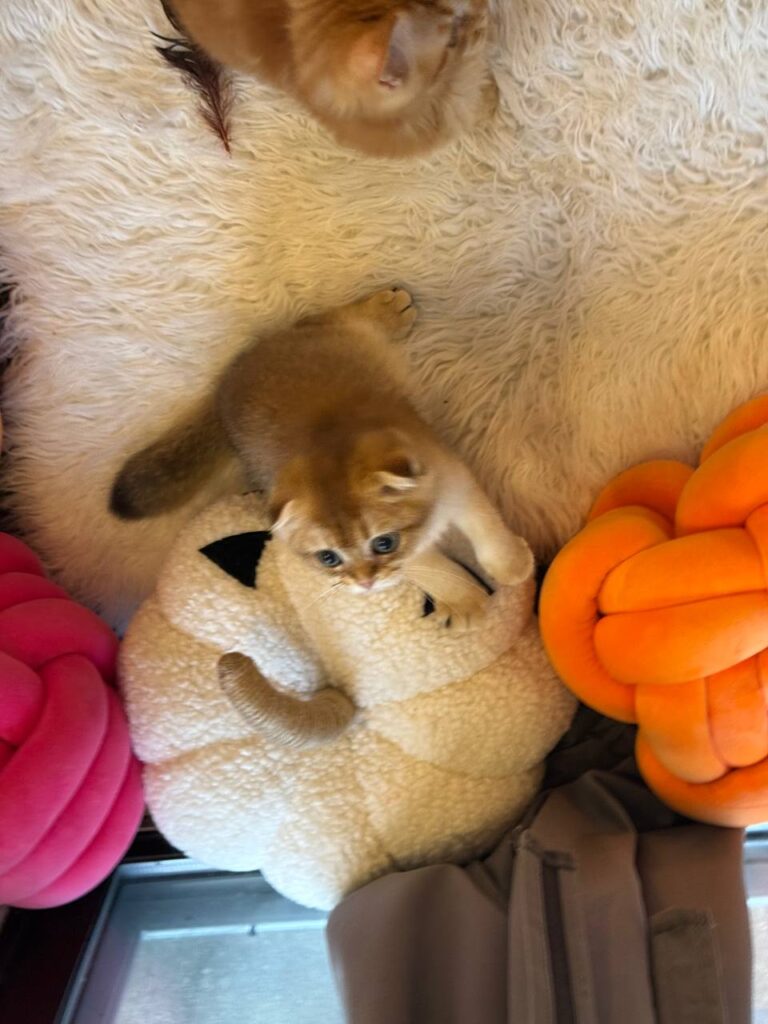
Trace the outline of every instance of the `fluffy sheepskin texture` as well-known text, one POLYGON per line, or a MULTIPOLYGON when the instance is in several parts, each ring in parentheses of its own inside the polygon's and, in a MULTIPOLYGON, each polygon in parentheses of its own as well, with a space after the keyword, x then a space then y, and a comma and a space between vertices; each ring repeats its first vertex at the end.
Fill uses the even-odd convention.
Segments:
POLYGON ((409 584, 362 596, 339 587, 328 593, 328 577, 278 542, 269 542, 260 557, 254 590, 221 569, 199 550, 219 539, 267 527, 267 519, 256 498, 227 498, 202 513, 181 535, 162 570, 156 591, 135 614, 120 651, 120 673, 135 749, 145 763, 145 792, 155 822, 176 846, 211 865, 232 870, 261 869, 272 885, 297 902, 328 910, 349 890, 384 872, 434 861, 471 857, 485 850, 527 805, 541 780, 542 760, 567 726, 575 703, 546 662, 532 614, 532 582, 499 590, 491 599, 488 613, 471 632, 455 634, 423 611, 424 596, 409 584), (339 738, 327 745, 297 751, 254 735, 217 686, 216 661, 222 652, 234 649, 250 654, 265 675, 293 692, 306 693, 331 682, 349 695, 359 711, 354 722, 339 738))
POLYGON ((338 147, 288 99, 242 77, 235 81, 231 158, 201 120, 195 95, 154 50, 152 32, 170 30, 155 0, 3 0, 0 17, 0 262, 19 287, 10 317, 9 341, 20 353, 3 395, 12 457, 5 473, 27 535, 67 587, 116 619, 149 591, 166 549, 192 510, 144 524, 120 525, 105 511, 108 482, 126 455, 149 441, 191 403, 252 333, 396 281, 413 289, 424 314, 410 344, 415 394, 425 413, 468 458, 503 506, 511 523, 546 556, 576 529, 599 486, 627 465, 659 455, 690 459, 725 412, 768 386, 768 151, 768 4, 750 0, 511 0, 497 4, 493 62, 502 97, 499 114, 468 137, 427 159, 392 164, 358 156, 338 147))

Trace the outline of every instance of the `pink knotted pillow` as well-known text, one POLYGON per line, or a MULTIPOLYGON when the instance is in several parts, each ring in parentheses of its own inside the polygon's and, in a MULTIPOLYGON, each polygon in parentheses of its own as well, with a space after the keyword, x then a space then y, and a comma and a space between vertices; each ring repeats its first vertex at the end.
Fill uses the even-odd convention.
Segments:
POLYGON ((0 903, 29 908, 51 907, 73 900, 98 884, 120 860, 135 833, 144 809, 139 766, 132 753, 124 713, 112 685, 118 642, 111 630, 93 613, 73 601, 66 592, 45 577, 37 557, 21 541, 0 532, 0 903))

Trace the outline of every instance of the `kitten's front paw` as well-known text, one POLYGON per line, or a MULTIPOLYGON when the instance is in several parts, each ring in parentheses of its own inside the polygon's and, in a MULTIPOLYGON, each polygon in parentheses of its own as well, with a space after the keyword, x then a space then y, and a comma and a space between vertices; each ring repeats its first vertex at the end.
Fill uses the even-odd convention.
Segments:
POLYGON ((397 339, 405 338, 411 331, 417 316, 417 312, 411 294, 404 289, 395 287, 377 292, 356 304, 357 311, 368 319, 381 325, 390 337, 397 339))
POLYGON ((457 632, 463 632, 470 631, 478 625, 486 614, 490 596, 484 591, 478 588, 471 591, 459 600, 454 600, 451 605, 439 600, 435 601, 435 614, 439 623, 457 632))
POLYGON ((511 586, 521 583, 530 578, 534 568, 534 559, 530 547, 524 539, 517 536, 511 535, 502 548, 486 555, 481 560, 483 566, 499 585, 511 586))

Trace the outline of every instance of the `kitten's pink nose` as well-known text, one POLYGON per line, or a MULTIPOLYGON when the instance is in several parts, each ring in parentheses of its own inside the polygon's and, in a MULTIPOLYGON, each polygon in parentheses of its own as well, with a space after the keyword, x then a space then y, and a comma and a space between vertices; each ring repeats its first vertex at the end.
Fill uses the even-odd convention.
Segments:
POLYGON ((360 586, 367 590, 371 589, 374 581, 371 579, 365 579, 359 581, 360 586))

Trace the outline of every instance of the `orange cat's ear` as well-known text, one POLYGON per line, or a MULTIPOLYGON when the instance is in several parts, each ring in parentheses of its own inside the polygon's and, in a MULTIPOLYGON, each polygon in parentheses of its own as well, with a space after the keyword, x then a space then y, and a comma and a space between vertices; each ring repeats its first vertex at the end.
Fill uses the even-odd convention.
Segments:
POLYGON ((412 68, 412 56, 418 41, 412 17, 406 10, 398 13, 392 18, 383 19, 360 37, 350 51, 348 66, 353 76, 364 83, 377 82, 387 89, 396 89, 407 81, 412 68))
POLYGON ((391 89, 397 88, 407 80, 411 69, 408 55, 414 44, 414 35, 409 16, 407 12, 402 12, 396 18, 390 34, 384 61, 379 71, 378 80, 381 85, 391 89))

